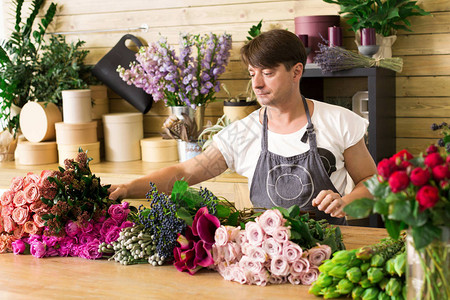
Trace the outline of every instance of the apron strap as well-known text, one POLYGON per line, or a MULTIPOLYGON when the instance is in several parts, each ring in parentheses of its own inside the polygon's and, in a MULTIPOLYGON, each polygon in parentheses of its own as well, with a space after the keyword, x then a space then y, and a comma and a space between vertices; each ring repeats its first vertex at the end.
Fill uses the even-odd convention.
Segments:
POLYGON ((308 123, 307 126, 305 134, 302 138, 301 141, 305 143, 308 138, 309 140, 310 150, 314 152, 317 152, 317 145, 315 132, 313 123, 312 123, 310 114, 306 99, 302 94, 302 100, 307 118, 308 123))
POLYGON ((263 120, 261 146, 262 152, 266 152, 268 149, 268 140, 267 125, 268 121, 267 114, 267 107, 264 108, 263 120))

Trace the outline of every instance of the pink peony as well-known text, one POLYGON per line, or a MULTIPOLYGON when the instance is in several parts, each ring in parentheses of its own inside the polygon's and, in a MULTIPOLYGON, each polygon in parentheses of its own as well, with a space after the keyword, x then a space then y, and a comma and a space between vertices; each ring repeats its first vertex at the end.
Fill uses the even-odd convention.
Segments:
POLYGON ((6 206, 12 203, 15 195, 15 192, 11 190, 7 190, 3 192, 0 197, 0 203, 2 206, 6 206))
POLYGON ((29 208, 26 206, 22 206, 24 207, 17 207, 13 210, 12 215, 11 214, 13 220, 19 225, 23 225, 28 220, 29 214, 29 208))
POLYGON ((92 221, 88 222, 87 222, 81 225, 83 226, 80 227, 81 231, 81 232, 85 233, 89 233, 93 232, 94 227, 92 221))
POLYGON ((119 225, 113 218, 108 218, 103 224, 100 230, 100 234, 103 236, 107 236, 106 235, 109 231, 111 227, 115 227, 119 225))
POLYGON ((72 249, 74 242, 75 244, 75 239, 72 238, 68 236, 66 236, 59 242, 58 255, 62 257, 66 257, 70 255, 71 251, 71 247, 72 249))
POLYGON ((126 221, 122 223, 120 227, 122 229, 134 226, 134 223, 130 221, 126 221))
POLYGON ((65 229, 66 234, 70 237, 74 237, 75 236, 80 232, 80 228, 78 227, 77 223, 72 221, 73 220, 69 220, 66 224, 64 229, 65 229))
POLYGON ((268 238, 262 242, 262 247, 264 250, 269 256, 269 257, 273 257, 280 256, 282 253, 282 245, 273 238, 268 238))
MULTIPOLYGON (((108 212, 112 219, 113 219, 119 224, 126 220, 130 211, 128 208, 124 208, 124 205, 120 204, 116 204, 118 205, 111 205, 108 210, 108 212)), ((126 207, 128 206, 126 205, 125 205, 126 207)))
POLYGON ((20 176, 18 176, 13 178, 12 177, 10 188, 12 191, 17 192, 23 189, 24 183, 24 178, 20 176))
POLYGON ((444 163, 444 161, 440 154, 436 152, 434 153, 432 153, 426 156, 424 160, 425 165, 431 168, 433 168, 436 166, 444 163))
POLYGON ((42 241, 49 247, 55 247, 59 242, 61 238, 54 236, 49 236, 43 235, 42 237, 42 241))
POLYGON ((434 207, 439 200, 439 190, 435 187, 430 185, 426 185, 422 187, 421 187, 417 193, 416 196, 416 200, 418 201, 420 210, 422 211, 426 209, 434 207))
POLYGON ((385 179, 388 179, 393 172, 397 169, 397 167, 393 161, 385 158, 378 163, 377 168, 378 173, 385 179))
POLYGON ((104 238, 104 239, 107 244, 111 244, 111 243, 116 241, 119 237, 121 230, 119 227, 111 227, 109 231, 104 238))
POLYGON ((98 252, 98 248, 100 244, 100 240, 96 239, 90 242, 85 244, 81 249, 79 256, 86 259, 97 259, 102 257, 102 253, 100 253, 98 252))
POLYGON ((43 242, 36 240, 35 240, 30 243, 30 252, 34 257, 41 258, 45 256, 46 254, 46 246, 43 242))
POLYGON ((17 207, 25 205, 27 202, 25 195, 23 191, 17 191, 15 195, 13 201, 14 205, 17 207))
POLYGON ((282 256, 286 258, 288 261, 288 262, 292 263, 298 260, 302 257, 303 252, 300 246, 290 241, 286 241, 288 242, 284 243, 282 251, 282 256))
POLYGON ((433 167, 432 171, 433 177, 436 181, 439 181, 444 180, 450 178, 450 166, 444 164, 442 165, 438 165, 434 167, 433 167))
POLYGON ((266 210, 262 215, 257 218, 256 217, 256 221, 260 226, 265 233, 269 235, 273 235, 274 232, 278 227, 283 226, 286 221, 283 217, 281 213, 278 209, 272 209, 270 210, 266 210))
POLYGON ((281 276, 285 276, 289 274, 290 265, 289 264, 286 258, 285 258, 281 256, 277 256, 272 258, 270 266, 270 272, 275 275, 281 276))
POLYGON ((12 242, 12 245, 13 253, 17 255, 20 254, 24 253, 26 249, 26 245, 21 239, 15 240, 17 241, 12 242))
POLYGON ((258 223, 254 222, 247 222, 245 226, 245 230, 248 242, 256 246, 260 246, 264 240, 265 236, 262 229, 258 223))
POLYGON ((294 274, 299 274, 303 272, 308 272, 310 267, 310 263, 307 258, 301 258, 295 261, 291 264, 291 273, 294 274))
POLYGON ((319 245, 308 250, 307 255, 309 261, 311 265, 319 266, 323 261, 329 259, 331 256, 331 248, 327 245, 319 245))
POLYGON ((315 281, 316 281, 320 273, 317 267, 313 266, 306 272, 302 273, 301 283, 304 285, 310 285, 315 281))
POLYGON ((80 233, 79 236, 77 236, 79 240, 79 244, 83 245, 86 244, 87 244, 95 240, 96 240, 96 236, 91 233, 80 233))
POLYGON ((38 187, 37 184, 33 183, 30 183, 24 190, 24 198, 25 198, 27 203, 32 203, 39 200, 40 198, 40 192, 38 187))
POLYGON ((288 228, 281 226, 276 229, 275 230, 273 234, 273 238, 278 242, 282 244, 282 243, 286 243, 289 240, 290 236, 290 231, 288 228))

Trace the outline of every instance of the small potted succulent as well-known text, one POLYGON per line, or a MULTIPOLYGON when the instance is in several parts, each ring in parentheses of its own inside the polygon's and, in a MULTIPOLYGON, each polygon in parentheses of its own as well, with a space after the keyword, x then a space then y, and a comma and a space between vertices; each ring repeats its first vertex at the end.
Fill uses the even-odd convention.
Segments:
POLYGON ((351 30, 355 32, 356 43, 360 47, 360 30, 364 28, 374 28, 377 34, 377 45, 379 45, 379 51, 372 57, 377 58, 387 58, 392 57, 392 53, 391 48, 396 39, 396 34, 397 30, 413 31, 409 28, 411 25, 408 19, 413 16, 420 16, 429 15, 430 13, 425 11, 417 5, 417 1, 403 0, 368 0, 364 1, 358 0, 322 0, 325 2, 339 5, 340 9, 339 14, 347 19, 347 23, 351 26, 351 30))

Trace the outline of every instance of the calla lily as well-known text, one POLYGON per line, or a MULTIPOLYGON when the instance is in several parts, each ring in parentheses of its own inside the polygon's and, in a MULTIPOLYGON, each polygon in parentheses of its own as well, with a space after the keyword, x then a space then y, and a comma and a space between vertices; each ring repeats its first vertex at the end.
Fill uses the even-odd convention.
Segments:
POLYGON ((198 219, 205 214, 209 214, 208 209, 206 206, 201 208, 200 208, 195 215, 194 218, 192 226, 192 233, 197 236, 198 236, 197 227, 198 219))
POLYGON ((194 264, 204 267, 210 266, 210 265, 214 264, 214 261, 211 252, 207 247, 205 243, 201 240, 195 244, 195 255, 194 264))
POLYGON ((175 260, 174 265, 178 271, 182 272, 185 271, 189 273, 190 275, 194 275, 196 272, 202 268, 201 266, 197 266, 194 261, 195 261, 195 251, 193 247, 192 249, 185 251, 181 251, 181 249, 177 247, 175 248, 174 249, 174 256, 175 260))
POLYGON ((192 248, 192 241, 189 241, 184 235, 180 234, 178 234, 177 242, 179 243, 180 247, 176 247, 179 249, 182 250, 188 250, 188 249, 192 248))
POLYGON ((204 241, 206 246, 208 250, 210 250, 215 241, 215 233, 216 229, 220 226, 220 222, 217 217, 208 213, 203 215, 202 215, 198 218, 197 227, 198 237, 199 235, 200 239, 204 241))

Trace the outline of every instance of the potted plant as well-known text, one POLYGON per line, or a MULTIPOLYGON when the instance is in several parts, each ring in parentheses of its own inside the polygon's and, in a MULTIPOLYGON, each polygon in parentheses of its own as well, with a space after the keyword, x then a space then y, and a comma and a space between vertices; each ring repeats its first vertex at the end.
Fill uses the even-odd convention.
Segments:
POLYGON ((360 29, 365 28, 374 28, 377 34, 377 45, 381 46, 374 58, 387 58, 392 56, 391 48, 396 39, 395 33, 399 30, 413 31, 409 28, 411 25, 408 19, 413 16, 418 16, 429 15, 430 13, 425 11, 417 5, 417 1, 401 0, 335 0, 322 0, 328 3, 337 4, 340 6, 339 14, 343 16, 351 27, 351 30, 355 32, 356 42, 359 47, 360 43, 360 29))
POLYGON ((28 101, 34 99, 32 88, 32 81, 38 69, 38 62, 44 35, 56 12, 56 4, 51 3, 40 23, 37 30, 32 30, 34 24, 40 8, 43 6, 44 0, 39 0, 31 2, 31 12, 25 21, 22 20, 22 7, 25 0, 17 0, 15 10, 15 21, 14 28, 9 39, 3 42, 0 47, 0 99, 1 103, 0 112, 0 117, 1 127, 16 136, 19 128, 19 111, 28 101))
POLYGON ((256 96, 253 91, 251 85, 251 79, 248 83, 246 91, 244 95, 240 94, 234 97, 233 97, 224 84, 222 84, 222 87, 227 94, 228 98, 224 100, 224 105, 223 109, 224 115, 226 115, 229 121, 231 122, 242 119, 251 113, 259 107, 259 105, 256 99, 256 96))
POLYGON ((218 119, 215 125, 206 127, 199 135, 199 140, 200 140, 204 141, 202 145, 202 151, 204 151, 213 141, 213 136, 229 125, 232 122, 226 117, 228 116, 224 115, 222 117, 218 119))

